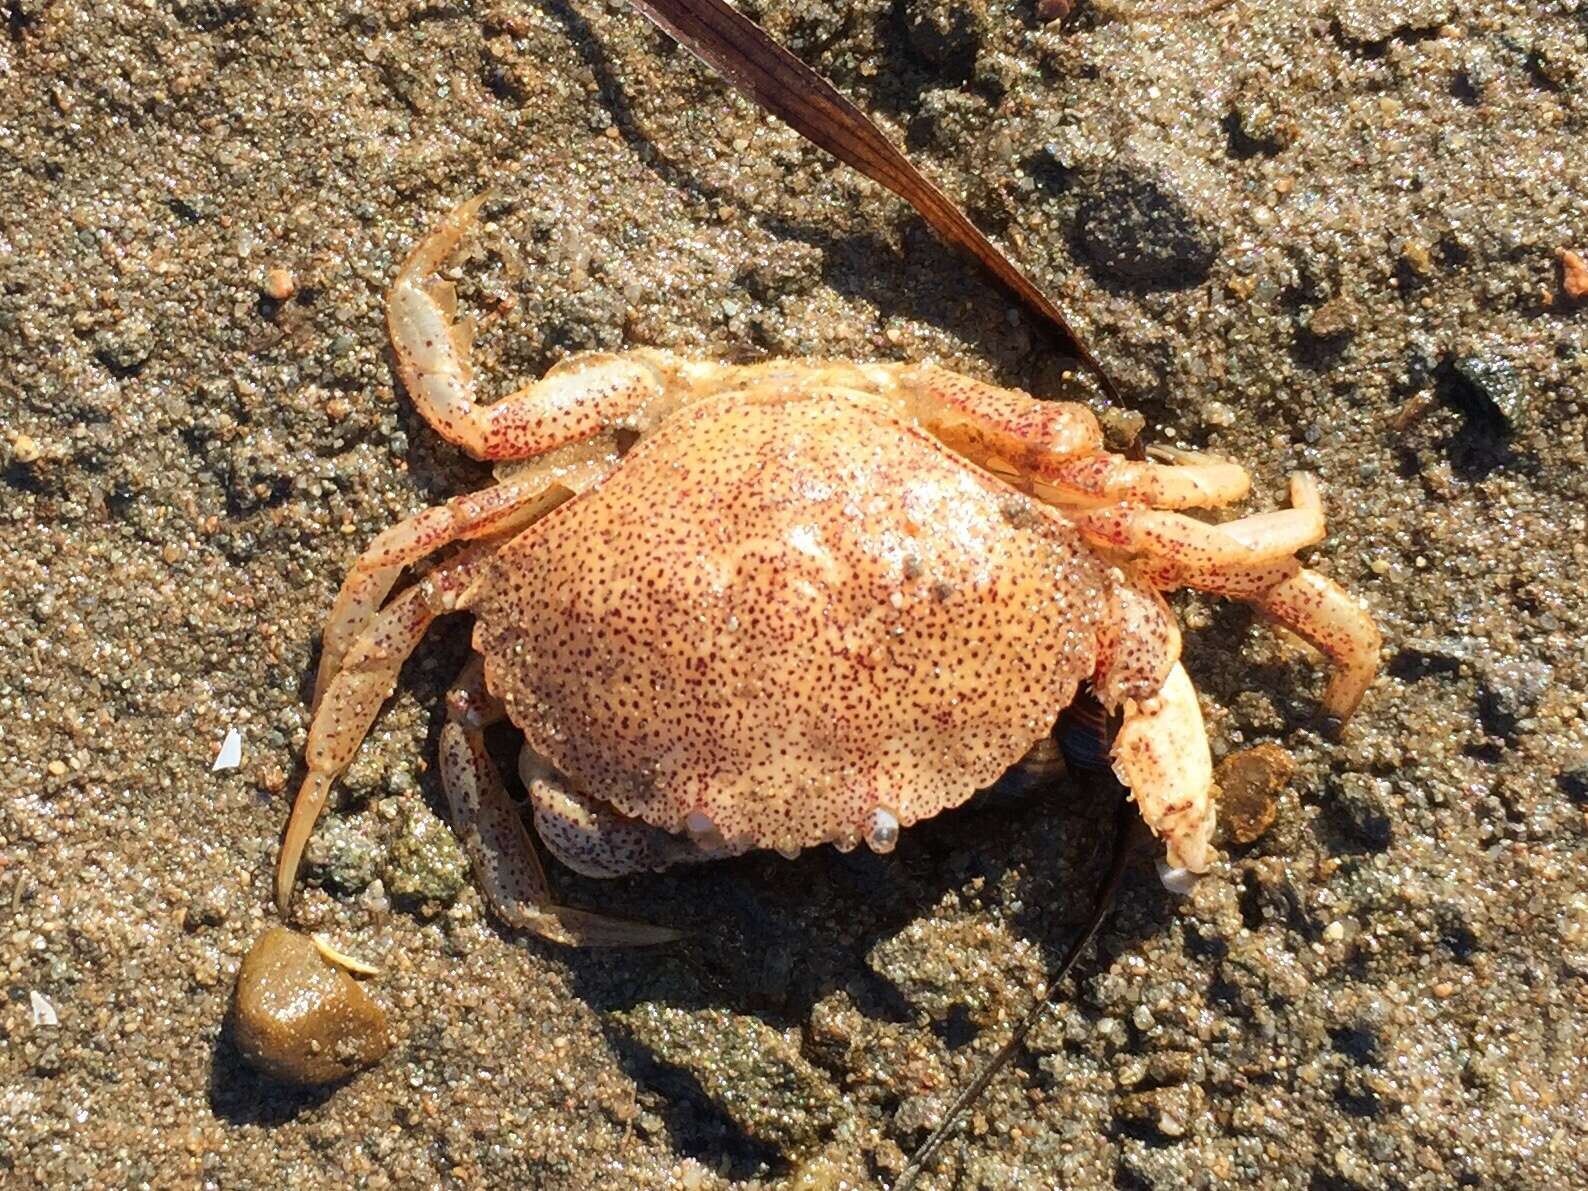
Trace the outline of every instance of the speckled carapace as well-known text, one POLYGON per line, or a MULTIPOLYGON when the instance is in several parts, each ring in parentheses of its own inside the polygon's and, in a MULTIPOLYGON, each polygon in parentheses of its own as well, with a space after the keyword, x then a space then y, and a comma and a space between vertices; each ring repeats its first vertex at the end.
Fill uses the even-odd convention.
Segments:
POLYGON ((931 365, 785 361, 735 367, 650 351, 578 357, 496 404, 477 405, 469 359, 472 325, 455 320, 452 287, 432 277, 476 216, 478 201, 462 205, 411 256, 388 297, 388 319, 404 384, 438 432, 480 457, 504 461, 496 486, 425 511, 381 534, 352 568, 327 625, 305 778, 283 846, 276 892, 285 906, 303 844, 335 777, 348 765, 409 652, 437 613, 472 612, 477 654, 449 696, 440 769, 458 827, 489 901, 506 921, 570 943, 652 943, 673 933, 554 905, 528 835, 483 746, 482 727, 505 715, 525 736, 520 766, 542 843, 572 869, 602 877, 765 848, 894 846, 900 828, 966 801, 1040 741, 1084 681, 1120 719, 1113 765, 1177 867, 1206 868, 1214 817, 1210 756, 1196 696, 1179 661, 1180 633, 1160 591, 1187 585, 1244 599, 1314 643, 1336 664, 1325 702, 1332 715, 1348 717, 1375 672, 1380 639, 1368 615, 1334 583, 1297 563, 1294 551, 1323 538, 1322 502, 1309 476, 1293 477, 1290 508, 1212 526, 1176 510, 1229 504, 1247 494, 1246 472, 1228 461, 1166 450, 1142 462, 1109 454, 1087 409, 985 384, 931 365), (450 543, 469 543, 389 601, 404 568, 450 543))

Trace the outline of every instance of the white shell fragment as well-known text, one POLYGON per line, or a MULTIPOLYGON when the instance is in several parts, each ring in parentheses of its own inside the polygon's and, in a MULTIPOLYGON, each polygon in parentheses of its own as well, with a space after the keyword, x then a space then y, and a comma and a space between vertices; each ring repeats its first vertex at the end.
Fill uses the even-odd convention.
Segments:
POLYGON ((59 1025, 57 1012, 51 1002, 39 992, 31 990, 29 994, 34 1026, 55 1027, 59 1025))
POLYGON ((311 940, 321 956, 329 963, 347 970, 357 975, 375 976, 380 974, 380 968, 374 964, 351 955, 341 950, 322 933, 311 934, 311 940))
POLYGON ((1194 890, 1200 875, 1188 868, 1171 866, 1161 858, 1156 861, 1157 872, 1162 885, 1168 891, 1178 896, 1186 896, 1194 890))
POLYGON ((228 729, 212 767, 212 773, 235 769, 240 766, 242 757, 242 735, 237 728, 233 727, 228 729))

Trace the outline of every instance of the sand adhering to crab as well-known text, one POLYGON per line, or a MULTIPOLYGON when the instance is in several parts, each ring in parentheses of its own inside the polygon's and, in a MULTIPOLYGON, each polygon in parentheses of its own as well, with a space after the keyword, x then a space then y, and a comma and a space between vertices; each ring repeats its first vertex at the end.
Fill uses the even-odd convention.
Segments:
MULTIPOLYGON (((692 932, 661 950, 591 954, 522 939, 492 924, 445 822, 435 756, 445 692, 468 654, 467 626, 450 620, 419 647, 317 832, 294 918, 381 968, 360 986, 386 1014, 391 1052, 334 1088, 293 1089, 252 1073, 224 1025, 240 962, 275 919, 269 874, 306 737, 318 634, 346 567, 382 528, 492 476, 432 433, 401 391, 386 344, 381 301, 407 251, 456 201, 488 191, 486 231, 466 244, 455 277, 460 303, 479 317, 475 367, 501 393, 581 351, 652 348, 741 364, 772 356, 939 364, 992 383, 1093 404, 1110 436, 1130 425, 1073 379, 1035 326, 892 200, 740 101, 621 5, 200 3, 148 6, 19 0, 0 37, 0 590, 0 914, 0 1181, 9 1186, 428 1184, 641 1188, 885 1184, 1017 1018, 1091 899, 1114 813, 1048 773, 912 826, 889 855, 819 848, 600 882, 555 870, 570 903, 692 932), (211 770, 234 728, 240 764, 211 770)), ((1206 877, 1180 900, 1143 869, 1068 998, 929 1171, 923 1186, 1557 1187, 1584 1183, 1587 804, 1588 314, 1569 263, 1588 254, 1588 25, 1570 7, 1249 0, 1194 17, 1121 19, 1124 6, 1078 4, 1064 25, 1040 25, 1030 4, 759 2, 744 7, 872 114, 1061 302, 1160 444, 1238 459, 1253 474, 1248 513, 1276 508, 1291 471, 1319 476, 1330 531, 1303 560, 1364 599, 1385 634, 1384 671, 1338 742, 1316 727, 1317 656, 1218 598, 1172 595, 1214 759, 1272 743, 1295 765, 1206 877)))

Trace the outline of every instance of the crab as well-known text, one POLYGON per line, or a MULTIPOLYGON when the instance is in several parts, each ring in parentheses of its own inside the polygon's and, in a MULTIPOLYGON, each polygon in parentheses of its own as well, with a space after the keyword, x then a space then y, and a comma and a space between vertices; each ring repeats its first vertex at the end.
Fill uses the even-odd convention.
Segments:
POLYGON ((1248 494, 1248 473, 1224 458, 1160 448, 1139 461, 1106 451, 1096 418, 1084 405, 1042 400, 928 364, 780 360, 737 366, 649 350, 575 356, 494 404, 479 403, 470 360, 474 323, 457 317, 455 288, 438 274, 478 217, 478 198, 456 208, 409 255, 385 301, 399 376, 419 411, 444 439, 498 466, 496 484, 425 510, 382 532, 351 567, 325 627, 303 778, 280 850, 275 895, 285 912, 312 825, 431 621, 445 612, 472 612, 474 655, 450 690, 440 741, 440 780, 485 898, 502 921, 565 944, 660 943, 676 932, 560 905, 484 742, 484 728, 505 717, 523 734, 519 766, 541 844, 572 871, 604 878, 770 848, 789 856, 816 845, 891 851, 901 829, 963 803, 1041 742, 1084 683, 1119 721, 1110 762, 1177 869, 1207 869, 1216 810, 1209 748, 1196 693, 1179 659, 1182 636, 1162 593, 1185 586, 1243 600, 1314 645, 1333 663, 1322 706, 1342 723, 1355 709, 1377 668, 1380 638, 1368 613, 1338 585, 1294 557, 1325 536, 1319 486, 1306 474, 1290 478, 1290 507, 1213 525, 1181 510, 1227 506, 1248 494), (454 544, 459 548, 393 596, 404 571, 454 544))

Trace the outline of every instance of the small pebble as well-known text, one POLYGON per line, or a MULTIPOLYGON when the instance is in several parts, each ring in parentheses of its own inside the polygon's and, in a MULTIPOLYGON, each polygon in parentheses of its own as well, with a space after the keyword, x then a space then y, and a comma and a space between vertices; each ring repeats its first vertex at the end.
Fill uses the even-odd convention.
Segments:
POLYGON ((1215 778, 1219 791, 1219 818, 1232 842, 1243 845, 1254 842, 1271 827, 1277 815, 1277 796, 1294 774, 1296 766, 1290 754, 1276 744, 1264 743, 1230 755, 1219 765, 1215 778))
POLYGON ((275 267, 268 270, 265 275, 263 289, 266 296, 277 302, 284 302, 292 298, 296 291, 296 281, 293 273, 283 267, 275 267))
POLYGON ((1581 301, 1588 298, 1588 263, 1579 253, 1561 248, 1559 254, 1562 276, 1562 287, 1567 297, 1575 301, 1581 301))
POLYGON ((36 462, 42 457, 42 449, 36 440, 24 432, 16 432, 12 439, 13 458, 18 463, 26 465, 36 462))
POLYGON ((245 956, 239 972, 230 1018, 232 1035, 243 1058, 262 1073, 291 1084, 313 1085, 339 1081, 379 1061, 391 1047, 385 1013, 344 970, 328 962, 311 939, 283 927, 271 927, 245 956))

